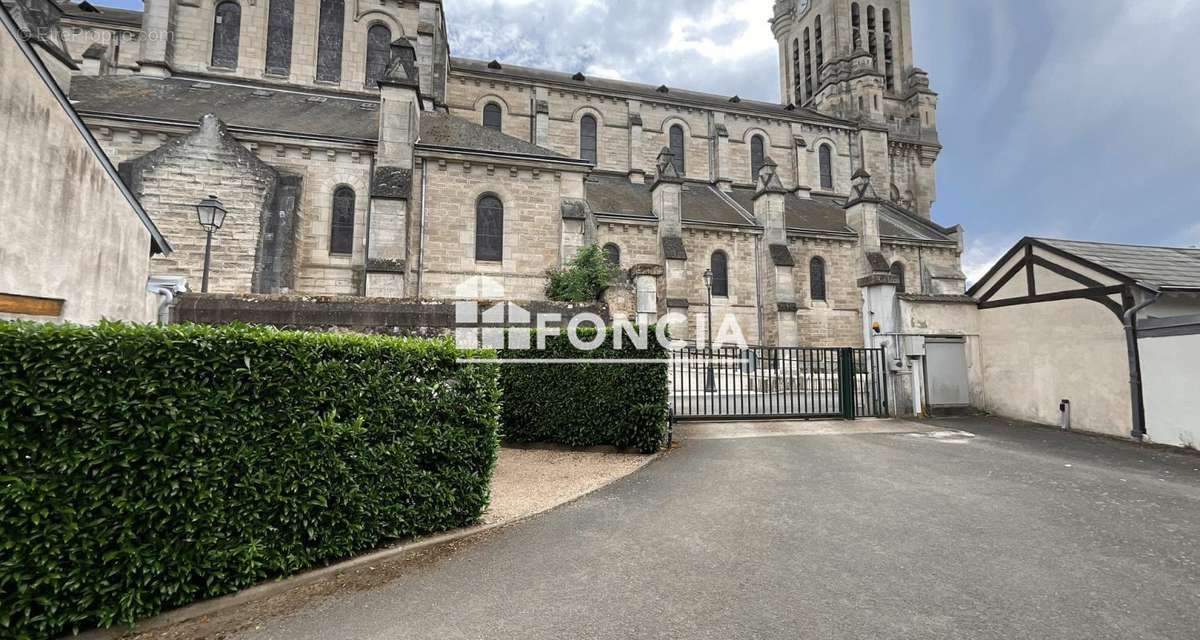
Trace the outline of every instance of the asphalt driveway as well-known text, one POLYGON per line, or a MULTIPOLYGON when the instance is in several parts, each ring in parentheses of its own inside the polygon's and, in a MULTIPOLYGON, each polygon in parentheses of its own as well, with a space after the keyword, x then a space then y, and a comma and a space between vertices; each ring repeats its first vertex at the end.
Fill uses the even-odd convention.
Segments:
POLYGON ((1200 457, 983 419, 957 419, 935 423, 968 433, 906 433, 906 428, 813 431, 814 435, 732 438, 721 428, 698 431, 684 446, 629 478, 542 517, 506 530, 429 566, 421 566, 383 588, 328 598, 293 616, 272 620, 240 637, 288 639, 626 638, 1195 638, 1200 631, 1200 457))

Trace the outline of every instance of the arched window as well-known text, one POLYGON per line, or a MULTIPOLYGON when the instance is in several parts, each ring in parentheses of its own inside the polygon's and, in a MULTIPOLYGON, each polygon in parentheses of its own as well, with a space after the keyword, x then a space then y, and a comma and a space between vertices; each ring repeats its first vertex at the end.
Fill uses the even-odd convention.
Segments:
POLYGON ((685 159, 685 132, 681 125, 676 124, 671 127, 669 131, 669 145, 671 150, 675 157, 674 162, 676 170, 681 177, 685 175, 686 166, 685 159))
POLYGON ((607 262, 613 266, 620 267, 620 247, 614 243, 608 243, 603 246, 603 251, 607 262))
POLYGON ((353 245, 355 214, 355 191, 347 186, 341 186, 334 190, 332 205, 332 217, 330 237, 330 253, 349 254, 353 253, 353 245))
POLYGON ((239 49, 241 8, 236 2, 226 1, 217 5, 214 17, 211 65, 215 67, 230 69, 236 69, 238 63, 239 49))
POLYGON ((496 131, 502 131, 502 121, 503 119, 501 106, 494 102, 488 102, 483 109, 483 126, 496 131))
POLYGON ((900 280, 896 287, 896 293, 906 293, 905 269, 904 265, 898 261, 891 264, 890 270, 891 274, 895 276, 900 280))
POLYGON ((813 68, 812 45, 809 28, 805 28, 803 32, 804 50, 804 65, 805 87, 805 93, 806 99, 811 98, 813 94, 813 79, 812 72, 813 68))
POLYGON ((887 90, 895 90, 895 83, 894 60, 892 34, 891 17, 890 10, 885 8, 882 12, 883 32, 883 43, 886 83, 887 90))
POLYGON ((594 164, 598 164, 597 125, 597 121, 592 115, 584 115, 580 122, 580 158, 591 162, 594 164))
POLYGON ((503 258, 503 204, 497 197, 490 195, 485 195, 478 200, 476 208, 476 241, 475 256, 477 261, 501 262, 503 258))
POLYGON ((825 261, 819 257, 814 257, 810 260, 809 269, 810 291, 810 297, 812 301, 827 301, 826 290, 825 261))
POLYGON ((800 42, 798 38, 793 40, 792 47, 792 60, 793 100, 794 105, 800 105, 804 103, 802 91, 801 72, 800 42))
POLYGON ((828 191, 833 189, 832 148, 828 145, 822 145, 819 149, 820 182, 821 188, 828 191))
POLYGON ((377 87, 378 83, 385 75, 391 59, 391 50, 392 34, 390 28, 383 24, 376 23, 370 27, 367 34, 366 67, 365 77, 367 86, 371 88, 377 87))
POLYGON ((816 69, 818 84, 820 79, 819 77, 820 69, 824 65, 823 38, 822 19, 819 14, 815 19, 814 34, 815 40, 816 62, 816 69))
POLYGON ((268 16, 265 69, 267 74, 287 76, 290 71, 293 32, 294 12, 294 0, 270 0, 268 12, 268 16))
POLYGON ((869 5, 867 11, 868 52, 872 55, 874 68, 878 69, 878 65, 877 50, 878 52, 876 29, 876 12, 874 6, 869 5))
POLYGON ((342 71, 342 56, 345 13, 344 0, 320 0, 317 46, 316 79, 320 81, 333 82, 340 82, 342 71))
POLYGON ((851 9, 852 38, 853 42, 852 47, 856 51, 862 48, 861 28, 861 17, 859 3, 853 3, 851 9))
POLYGON ((759 135, 755 135, 751 141, 751 170, 753 182, 757 183, 759 179, 759 174, 764 164, 765 155, 764 142, 763 137, 759 135))
POLYGON ((728 277, 728 256, 722 251, 717 251, 712 254, 710 262, 710 267, 712 274, 712 295, 718 297, 728 297, 729 288, 728 277))

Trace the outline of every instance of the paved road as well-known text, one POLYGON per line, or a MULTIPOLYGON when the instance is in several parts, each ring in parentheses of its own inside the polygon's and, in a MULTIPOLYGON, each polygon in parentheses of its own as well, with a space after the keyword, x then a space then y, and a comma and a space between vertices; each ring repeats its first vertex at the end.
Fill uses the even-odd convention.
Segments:
POLYGON ((974 438, 887 433, 689 440, 678 450, 633 476, 571 505, 509 530, 379 589, 327 599, 292 617, 272 621, 246 638, 312 639, 485 638, 556 639, 699 638, 1006 638, 1195 638, 1200 623, 1200 456, 1162 452, 1109 441, 979 419, 961 419, 938 423, 972 433, 974 438))

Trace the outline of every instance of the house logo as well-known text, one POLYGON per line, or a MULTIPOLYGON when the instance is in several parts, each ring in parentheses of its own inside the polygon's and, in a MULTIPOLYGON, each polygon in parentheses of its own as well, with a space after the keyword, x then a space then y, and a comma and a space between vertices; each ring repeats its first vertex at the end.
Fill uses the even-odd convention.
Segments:
MULTIPOLYGON (((574 350, 589 353, 610 344, 615 350, 646 351, 654 339, 669 352, 679 351, 693 343, 674 335, 686 333, 689 326, 699 330, 698 335, 707 335, 707 315, 701 312, 693 318, 675 311, 650 320, 641 315, 635 321, 620 315, 610 321, 590 310, 567 314, 555 311, 534 313, 517 303, 507 299, 503 285, 498 279, 475 275, 456 287, 455 320, 455 345, 462 350, 545 351, 549 340, 564 335, 574 350)), ((564 363, 615 364, 658 362, 658 360, 609 358, 567 360, 560 358, 539 359, 532 353, 509 359, 460 359, 460 362, 482 362, 506 364, 564 363)), ((696 341, 697 346, 711 345, 744 349, 749 345, 734 313, 723 313, 720 326, 712 340, 696 341)))

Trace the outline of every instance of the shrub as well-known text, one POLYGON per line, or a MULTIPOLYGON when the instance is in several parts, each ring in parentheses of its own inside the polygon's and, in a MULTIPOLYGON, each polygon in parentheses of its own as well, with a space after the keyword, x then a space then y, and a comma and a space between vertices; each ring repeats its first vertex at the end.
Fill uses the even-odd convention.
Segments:
POLYGON ((619 271, 618 267, 609 262, 603 251, 595 244, 582 248, 566 269, 552 270, 548 273, 547 297, 551 300, 565 302, 591 302, 599 300, 604 291, 619 271))
MULTIPOLYGON (((622 349, 615 349, 613 332, 609 331, 603 345, 595 351, 581 351, 571 345, 565 334, 548 337, 545 350, 510 350, 500 352, 504 359, 596 359, 598 364, 506 364, 501 367, 501 386, 503 391, 502 432, 504 438, 513 442, 549 442, 572 446, 610 445, 620 448, 631 448, 650 453, 658 450, 665 438, 668 406, 666 351, 655 339, 650 328, 650 349, 637 351, 624 339, 622 349), (613 359, 645 359, 646 363, 604 364, 599 361, 613 359)), ((580 337, 586 341, 596 335, 594 330, 580 329, 580 337)))
POLYGON ((488 502, 490 477, 496 459, 499 398, 497 366, 455 364, 461 354, 450 341, 286 332, 263 328, 180 326, 164 328, 108 324, 92 327, 0 323, 0 637, 43 638, 85 627, 121 624, 375 548, 386 541, 475 523, 488 502))

